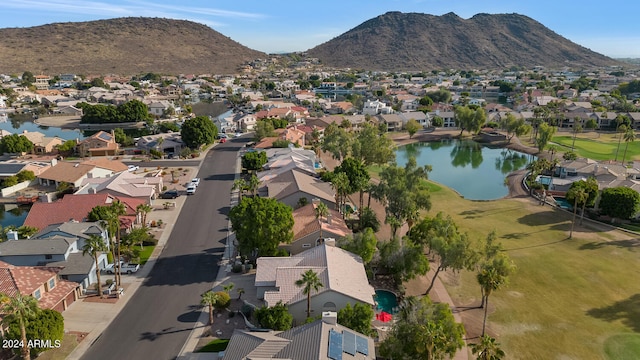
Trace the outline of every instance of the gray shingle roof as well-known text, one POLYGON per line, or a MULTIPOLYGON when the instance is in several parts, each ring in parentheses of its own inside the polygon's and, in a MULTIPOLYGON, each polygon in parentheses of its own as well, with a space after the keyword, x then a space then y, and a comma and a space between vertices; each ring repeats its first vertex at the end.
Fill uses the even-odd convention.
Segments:
POLYGON ((64 267, 59 273, 59 275, 87 275, 92 269, 92 267, 95 262, 93 258, 89 255, 85 255, 81 252, 73 253, 69 255, 66 261, 62 261, 50 263, 46 266, 64 267))
POLYGON ((0 243, 0 256, 32 255, 51 255, 64 254, 68 249, 76 240, 75 238, 69 238, 58 236, 42 239, 32 239, 8 241, 0 243))

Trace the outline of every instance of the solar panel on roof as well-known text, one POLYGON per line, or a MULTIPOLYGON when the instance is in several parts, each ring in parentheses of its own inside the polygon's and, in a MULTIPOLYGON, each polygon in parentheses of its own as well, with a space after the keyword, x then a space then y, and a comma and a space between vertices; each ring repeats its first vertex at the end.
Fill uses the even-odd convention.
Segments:
POLYGON ((342 360, 342 349, 343 337, 341 333, 336 332, 332 329, 329 333, 329 341, 328 358, 335 360, 342 360))
POLYGON ((100 138, 104 140, 109 141, 111 140, 111 135, 106 133, 101 133, 97 136, 100 138))
POLYGON ((357 352, 364 354, 366 356, 368 356, 368 340, 365 338, 360 336, 356 336, 356 348, 357 352))
POLYGON ((355 356, 356 352, 356 336, 355 334, 348 331, 343 331, 342 336, 343 334, 343 339, 342 350, 347 353, 353 356, 355 356))

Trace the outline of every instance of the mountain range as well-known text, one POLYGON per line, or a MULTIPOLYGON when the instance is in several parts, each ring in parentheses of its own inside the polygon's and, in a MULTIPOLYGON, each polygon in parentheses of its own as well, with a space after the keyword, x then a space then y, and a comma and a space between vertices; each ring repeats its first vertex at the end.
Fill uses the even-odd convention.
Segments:
POLYGON ((478 14, 469 19, 464 19, 452 13, 439 16, 417 13, 390 12, 369 20, 333 39, 309 50, 308 54, 319 59, 329 66, 364 68, 370 70, 478 69, 502 69, 514 66, 531 68, 535 66, 556 67, 583 67, 621 65, 617 61, 578 45, 559 35, 529 17, 517 14, 478 14))
MULTIPOLYGON (((469 19, 463 19, 453 13, 438 16, 416 13, 390 12, 369 20, 331 40, 308 50, 306 54, 320 59, 323 64, 333 67, 391 71, 403 70, 464 69, 502 69, 514 66, 523 67, 543 66, 548 67, 587 67, 617 65, 621 63, 576 44, 550 30, 531 18, 516 14, 478 14, 469 19)), ((21 73, 25 71, 48 74, 65 73, 90 74, 134 74, 152 72, 172 74, 185 73, 212 73, 216 74, 235 73, 243 63, 259 58, 267 58, 267 54, 246 47, 207 26, 190 21, 159 18, 135 18, 131 17, 96 21, 57 23, 33 27, 0 29, 0 73, 21 73)))
POLYGON ((205 25, 189 21, 158 18, 129 17, 95 21, 58 23, 26 28, 10 28, 0 29, 0 73, 21 73, 25 71, 48 74, 66 73, 87 74, 134 74, 150 72, 172 74, 236 73, 239 65, 247 61, 267 57, 265 53, 250 49, 225 36, 205 25))

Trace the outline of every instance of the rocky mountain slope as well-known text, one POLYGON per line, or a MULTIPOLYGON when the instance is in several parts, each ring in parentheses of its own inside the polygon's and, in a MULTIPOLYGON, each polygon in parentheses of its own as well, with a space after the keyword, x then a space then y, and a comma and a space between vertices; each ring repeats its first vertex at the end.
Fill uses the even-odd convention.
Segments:
POLYGON ((417 13, 390 12, 371 19, 325 43, 308 50, 308 54, 331 66, 375 70, 388 70, 478 69, 507 68, 512 66, 581 67, 617 65, 621 63, 576 44, 557 34, 531 18, 516 14, 478 14, 469 19, 464 19, 452 13, 439 16, 417 13))
POLYGON ((115 19, 81 22, 58 23, 28 28, 10 28, 0 29, 0 73, 21 73, 25 71, 48 74, 65 73, 88 74, 122 74, 126 75, 150 72, 173 74, 235 73, 243 62, 266 56, 266 54, 248 48, 204 25, 188 21, 157 18, 119 18, 115 19))

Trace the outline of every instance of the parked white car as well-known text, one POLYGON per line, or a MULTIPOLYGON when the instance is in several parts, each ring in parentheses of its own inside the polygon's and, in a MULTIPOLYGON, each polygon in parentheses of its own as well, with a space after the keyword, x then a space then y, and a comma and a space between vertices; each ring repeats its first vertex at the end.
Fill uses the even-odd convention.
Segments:
POLYGON ((196 187, 199 186, 200 182, 200 178, 194 178, 192 179, 190 184, 192 184, 196 186, 196 187))
POLYGON ((139 166, 135 165, 128 165, 128 170, 129 172, 133 172, 139 170, 139 166))
POLYGON ((196 189, 196 185, 195 185, 191 183, 187 186, 186 193, 187 195, 191 195, 195 194, 196 189))

